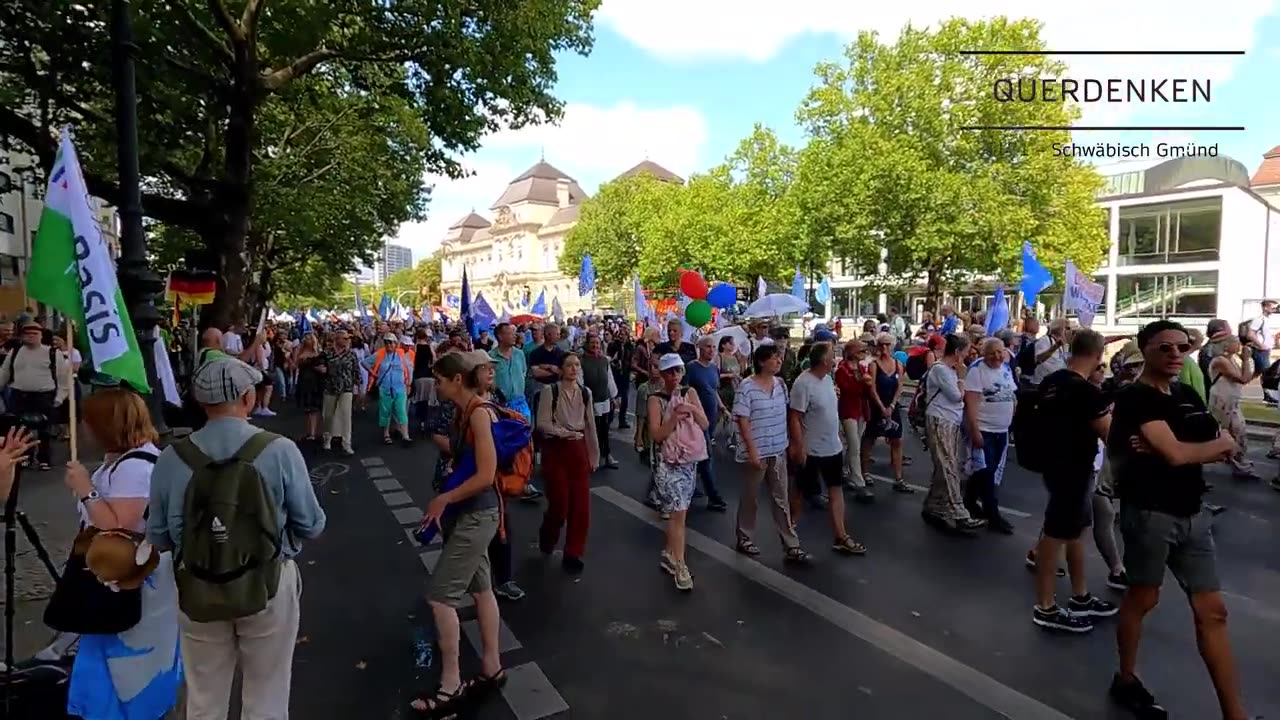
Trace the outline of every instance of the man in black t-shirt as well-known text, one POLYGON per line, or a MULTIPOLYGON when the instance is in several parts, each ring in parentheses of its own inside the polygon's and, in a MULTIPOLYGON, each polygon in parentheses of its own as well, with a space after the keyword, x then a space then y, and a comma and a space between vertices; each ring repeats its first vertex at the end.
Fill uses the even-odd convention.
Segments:
POLYGON ((1038 426, 1056 431, 1054 446, 1058 451, 1043 473, 1048 495, 1041 538, 1037 544, 1035 576, 1036 604, 1033 610, 1033 623, 1045 628, 1079 633, 1093 630, 1092 618, 1112 616, 1117 612, 1116 606, 1093 595, 1087 589, 1084 568, 1084 533, 1092 524, 1092 500, 1095 461, 1099 452, 1099 440, 1105 438, 1110 421, 1110 402, 1088 378, 1102 363, 1103 337, 1090 329, 1083 329, 1072 335, 1068 367, 1050 374, 1039 384, 1038 426), (1073 595, 1064 609, 1054 599, 1056 560, 1065 548, 1073 595))
POLYGON ((1143 718, 1164 718, 1166 714, 1136 676, 1137 653, 1143 619, 1156 606, 1167 565, 1189 598, 1195 620, 1197 643, 1214 682, 1223 718, 1246 718, 1226 626, 1227 610, 1220 591, 1210 517, 1200 510, 1205 487, 1201 465, 1220 461, 1235 451, 1235 441, 1219 428, 1196 392, 1176 381, 1191 346, 1187 332, 1178 323, 1162 320, 1147 324, 1136 337, 1145 362, 1139 380, 1117 392, 1108 441, 1108 456, 1121 502, 1120 526, 1124 542, 1124 560, 1129 582, 1120 610, 1117 636, 1120 666, 1109 691, 1116 702, 1143 718))

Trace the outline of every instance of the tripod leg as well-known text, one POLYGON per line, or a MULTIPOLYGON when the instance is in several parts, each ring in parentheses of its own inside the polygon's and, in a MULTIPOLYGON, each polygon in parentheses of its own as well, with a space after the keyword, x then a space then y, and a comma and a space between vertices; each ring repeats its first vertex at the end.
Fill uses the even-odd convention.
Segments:
POLYGON ((46 568, 53 580, 57 582, 60 578, 60 574, 55 564, 47 550, 44 546, 36 530, 23 511, 15 511, 17 521, 35 551, 38 558, 46 568))

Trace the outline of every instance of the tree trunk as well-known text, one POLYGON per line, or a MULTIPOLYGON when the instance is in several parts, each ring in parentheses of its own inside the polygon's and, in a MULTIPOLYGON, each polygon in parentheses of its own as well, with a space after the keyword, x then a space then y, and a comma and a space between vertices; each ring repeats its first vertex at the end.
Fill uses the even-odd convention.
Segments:
POLYGON ((941 281, 942 273, 938 268, 930 267, 926 271, 926 306, 932 306, 931 311, 936 313, 941 303, 941 281))
POLYGON ((224 173, 219 205, 223 227, 221 237, 216 239, 217 247, 210 247, 220 258, 220 274, 222 281, 218 297, 211 308, 211 314, 221 327, 230 324, 244 325, 257 319, 247 313, 246 301, 250 285, 251 251, 248 240, 252 209, 252 156, 254 143, 258 66, 255 48, 252 43, 236 44, 232 86, 228 94, 228 117, 225 139, 224 173))

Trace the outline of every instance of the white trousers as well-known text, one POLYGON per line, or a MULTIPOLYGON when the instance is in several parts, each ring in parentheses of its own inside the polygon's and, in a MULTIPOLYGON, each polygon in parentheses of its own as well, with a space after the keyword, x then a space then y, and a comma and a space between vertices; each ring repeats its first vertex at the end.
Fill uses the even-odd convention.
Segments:
POLYGON ((224 720, 228 718, 232 683, 238 666, 242 675, 241 720, 288 720, 293 653, 298 635, 302 586, 299 572, 295 561, 287 560, 282 565, 278 591, 263 611, 237 620, 202 623, 192 621, 180 612, 181 649, 186 681, 187 720, 224 720))

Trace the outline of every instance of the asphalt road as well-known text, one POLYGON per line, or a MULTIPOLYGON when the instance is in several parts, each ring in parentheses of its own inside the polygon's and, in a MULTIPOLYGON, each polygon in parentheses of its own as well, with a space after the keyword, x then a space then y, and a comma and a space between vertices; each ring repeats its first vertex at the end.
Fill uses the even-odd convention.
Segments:
MULTIPOLYGON (((1012 537, 985 534, 973 539, 943 536, 920 522, 920 497, 883 492, 873 506, 850 505, 851 529, 871 550, 862 559, 833 555, 824 516, 810 512, 799 523, 800 536, 817 558, 813 568, 784 567, 776 539, 762 532, 759 563, 732 552, 732 514, 692 512, 689 561, 697 582, 693 594, 680 595, 656 565, 662 537, 655 515, 640 504, 647 477, 620 432, 613 441, 623 468, 595 475, 586 573, 575 579, 541 556, 534 543, 541 507, 514 502, 511 513, 518 579, 529 595, 519 603, 504 603, 504 664, 517 670, 505 694, 468 714, 477 718, 717 718, 836 717, 893 718, 923 717, 1044 719, 1124 717, 1108 704, 1105 692, 1115 665, 1114 633, 1106 620, 1090 636, 1050 636, 1030 623, 1031 581, 1022 558, 1035 539, 1044 498, 1039 479, 1013 466, 1005 476, 1004 501, 1018 532, 1012 537)), ((296 657, 293 711, 301 718, 409 718, 408 703, 438 672, 422 590, 434 556, 405 535, 429 499, 434 452, 423 442, 410 449, 381 446, 370 421, 361 420, 356 459, 313 455, 330 527, 302 556, 306 581, 302 637, 296 657)), ((1280 495, 1261 484, 1241 484, 1214 467, 1212 500, 1231 508, 1217 521, 1217 539, 1235 650, 1252 712, 1280 717, 1280 689, 1271 682, 1280 630, 1280 561, 1274 549, 1280 495)), ((1197 653, 1189 610, 1176 589, 1150 617, 1144 638, 1142 672, 1148 685, 1179 719, 1215 717, 1212 689, 1197 653)), ((730 460, 721 456, 717 472, 731 507, 736 505, 738 471, 730 460)), ((929 462, 912 439, 908 481, 927 485, 929 462)), ((1094 591, 1118 599, 1104 587, 1105 567, 1091 550, 1090 579, 1094 591)), ((475 665, 475 649, 464 641, 464 668, 475 665)), ((876 472, 887 473, 881 448, 876 472)), ((1256 453, 1268 474, 1276 467, 1256 453)))
MULTIPOLYGON (((510 522, 516 545, 516 575, 529 597, 503 606, 503 658, 512 678, 502 695, 463 714, 481 720, 559 718, 761 719, 782 717, 898 719, 920 717, 1044 720, 1124 717, 1107 702, 1106 689, 1115 664, 1114 633, 1106 620, 1090 636, 1050 636, 1030 623, 1031 579, 1022 558, 1035 539, 1044 498, 1039 479, 1011 465, 1002 495, 1017 534, 948 538, 925 526, 919 516, 921 497, 882 492, 874 506, 850 505, 850 528, 870 550, 865 558, 833 555, 824 516, 810 511, 799 522, 800 536, 817 560, 811 568, 784 567, 776 538, 762 531, 759 562, 734 554, 732 513, 691 512, 689 561, 697 582, 694 593, 681 595, 656 565, 663 537, 655 515, 639 503, 647 480, 626 439, 614 438, 620 470, 598 472, 593 483, 592 522, 584 575, 569 578, 533 544, 542 507, 513 502, 510 522)), ((371 415, 357 418, 357 456, 349 458, 304 444, 318 494, 328 513, 328 530, 300 556, 304 580, 302 628, 295 657, 291 714, 305 720, 410 718, 414 692, 430 687, 438 670, 432 625, 422 594, 435 553, 407 537, 429 498, 435 453, 425 441, 408 448, 381 446, 371 415)), ((1230 507, 1217 521, 1216 535, 1236 654, 1251 712, 1280 718, 1280 688, 1272 682, 1280 630, 1280 559, 1275 551, 1280 495, 1261 484, 1240 484, 1219 466, 1209 471, 1217 486, 1209 499, 1230 507)), ((1212 689, 1195 647, 1191 616, 1175 589, 1147 621, 1141 668, 1145 681, 1177 719, 1216 717, 1212 689)), ((717 473, 731 507, 736 506, 738 472, 731 460, 719 456, 717 473)), ((930 463, 912 439, 907 480, 927 485, 930 463)), ((261 424, 296 436, 302 418, 291 412, 261 424)), ((1091 550, 1091 587, 1105 597, 1105 567, 1091 550)), ((463 640, 464 672, 477 666, 472 642, 463 640)), ((1260 443, 1255 455, 1268 476, 1276 470, 1260 443)), ((880 448, 874 473, 887 474, 887 454, 880 448)))

